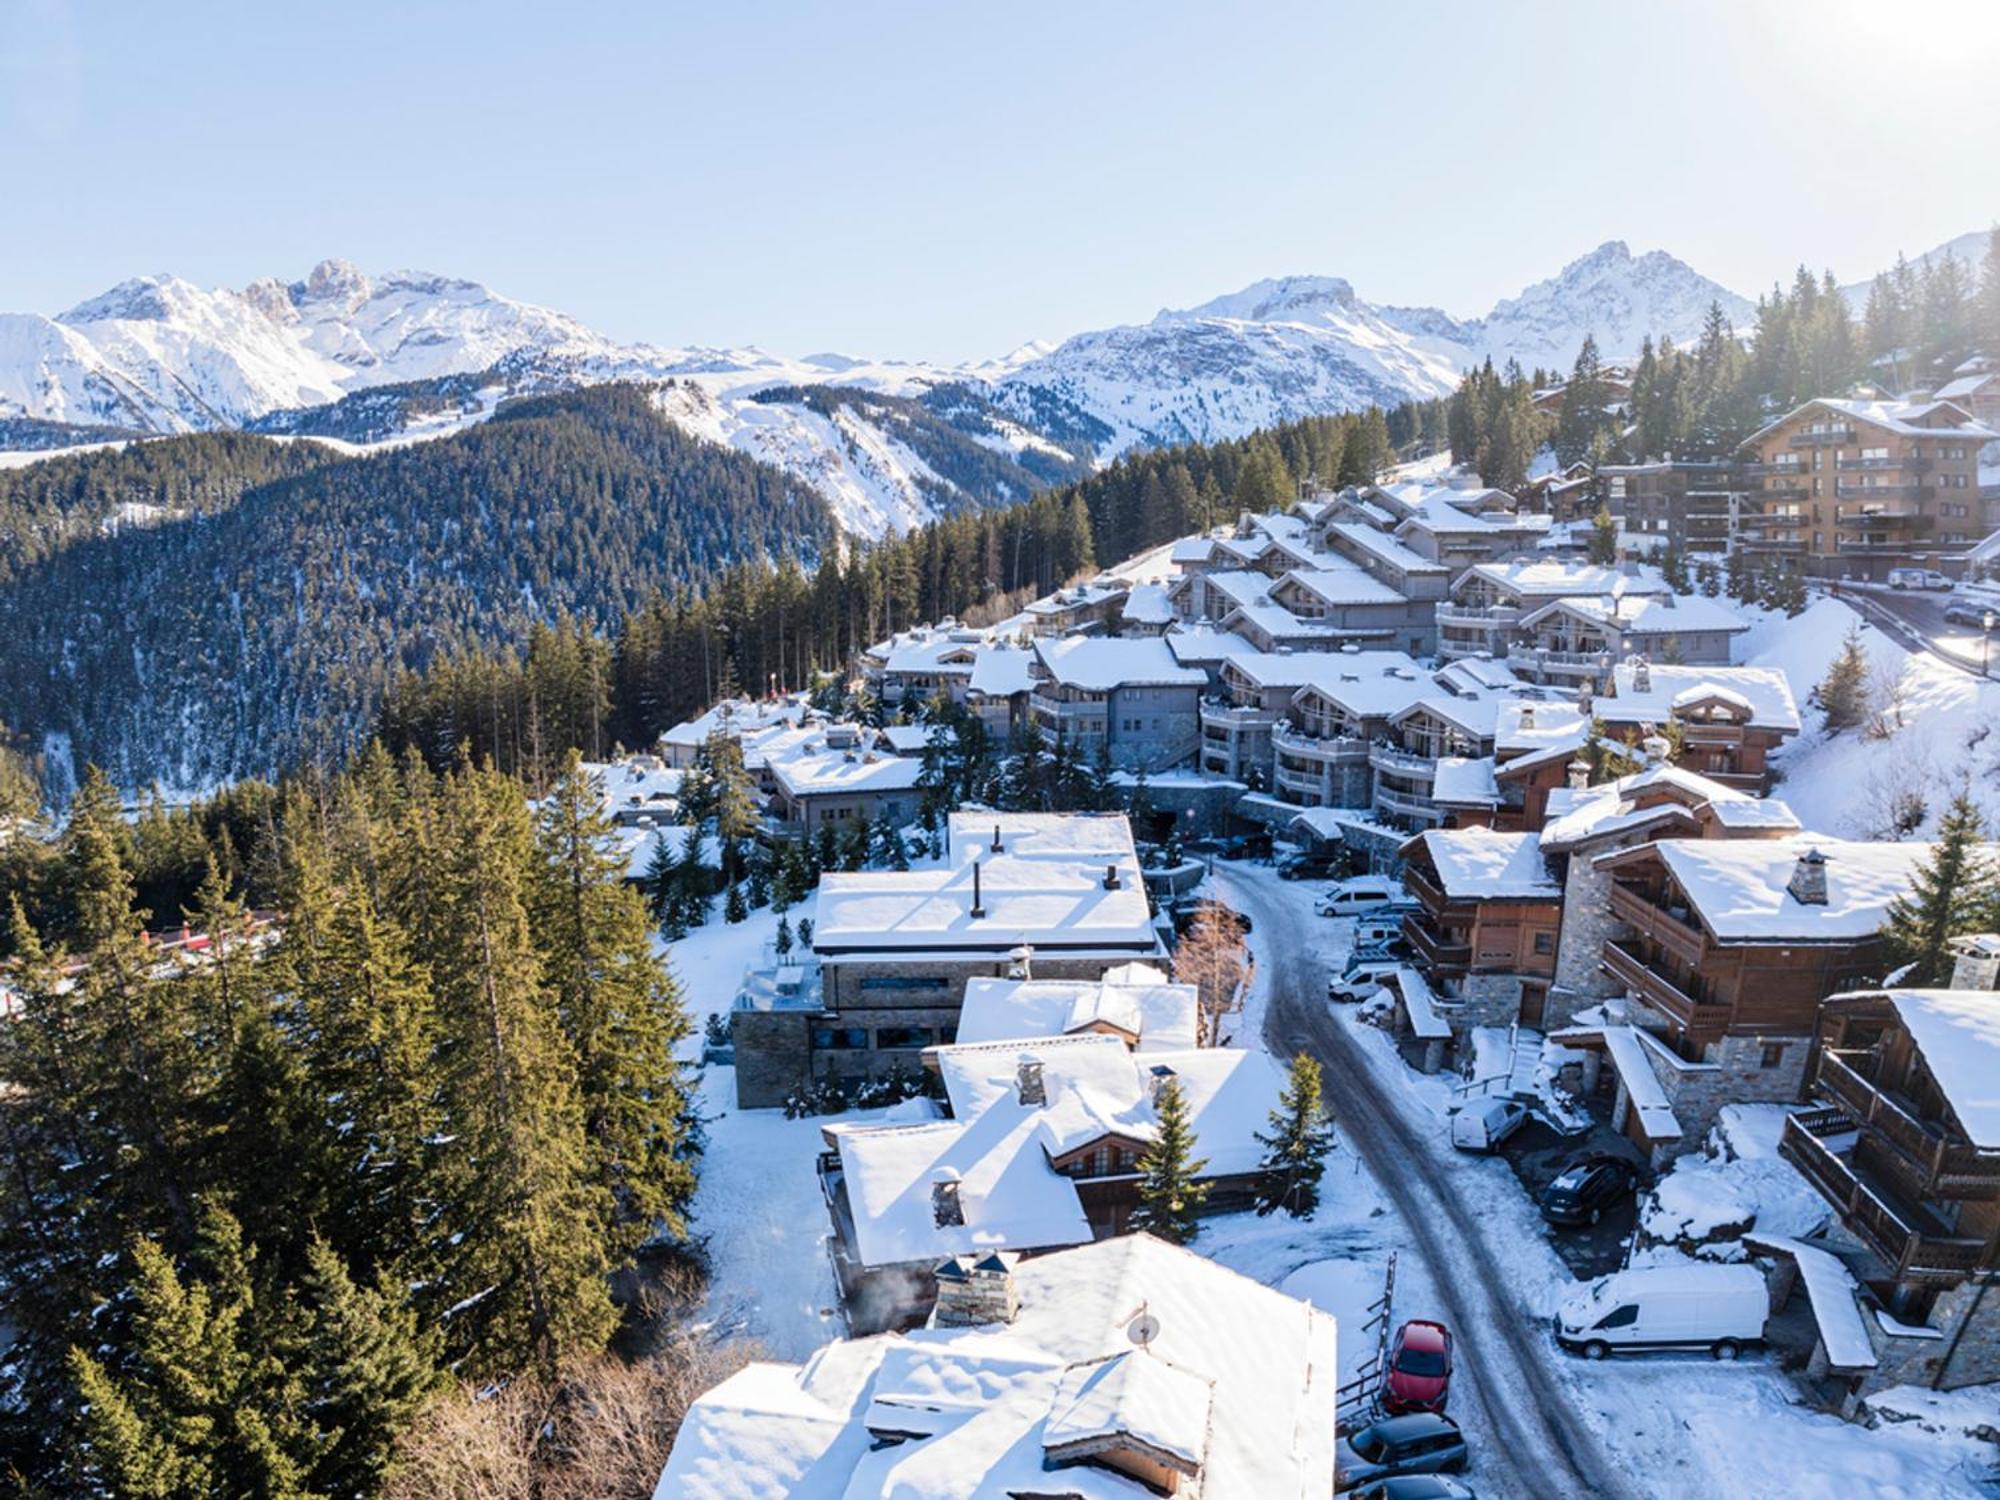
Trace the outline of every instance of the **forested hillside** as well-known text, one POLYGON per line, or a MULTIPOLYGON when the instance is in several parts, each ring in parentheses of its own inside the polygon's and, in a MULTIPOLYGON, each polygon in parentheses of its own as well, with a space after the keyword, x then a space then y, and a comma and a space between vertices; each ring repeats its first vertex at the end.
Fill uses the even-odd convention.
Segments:
MULTIPOLYGON (((33 740, 66 735, 77 766, 95 761, 126 786, 157 778, 193 786, 347 749, 393 675, 458 649, 524 641, 532 624, 571 611, 607 625, 668 588, 697 584, 736 561, 780 556, 811 563, 835 543, 834 524, 819 498, 779 472, 691 437, 659 417, 642 391, 615 386, 509 403, 492 421, 433 443, 327 464, 242 490, 235 503, 168 524, 81 541, 26 568, 0 591, 0 720, 33 740)), ((292 450, 254 439, 214 437, 227 459, 283 462, 292 450)), ((193 475, 178 481, 181 494, 226 493, 230 485, 193 475)), ((63 796, 61 767, 51 767, 52 795, 63 796)))

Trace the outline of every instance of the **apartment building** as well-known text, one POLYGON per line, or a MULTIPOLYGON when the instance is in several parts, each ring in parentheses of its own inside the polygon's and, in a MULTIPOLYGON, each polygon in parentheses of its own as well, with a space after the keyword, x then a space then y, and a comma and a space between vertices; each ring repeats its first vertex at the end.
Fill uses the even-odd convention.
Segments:
POLYGON ((1625 544, 1635 551, 1656 552, 1670 548, 1682 552, 1726 553, 1734 548, 1748 506, 1751 483, 1733 462, 1668 458, 1644 463, 1599 465, 1593 483, 1594 510, 1601 505, 1617 521, 1625 544))
POLYGON ((1181 665, 1165 638, 1074 636, 1036 641, 1030 709, 1033 722, 1050 745, 1064 744, 1088 762, 1102 753, 1120 770, 1157 772, 1193 759, 1199 744, 1197 705, 1207 674, 1196 668, 1181 665))
POLYGON ((993 638, 990 631, 959 627, 948 619, 936 627, 920 626, 872 645, 861 656, 862 679, 878 701, 892 708, 911 707, 940 696, 962 705, 979 648, 993 638))
POLYGON ((1978 541, 1984 530, 1978 476, 1978 448, 2000 435, 1977 423, 1965 409, 1945 399, 1908 402, 1818 399, 1810 401, 1752 435, 1743 445, 1741 472, 1759 486, 1750 494, 1759 507, 1760 549, 1795 556, 1818 574, 1881 580, 1891 566, 1978 541))
POLYGON ((1029 604, 1024 611, 1033 635, 1053 637, 1079 633, 1099 633, 1117 626, 1129 589, 1127 582, 1106 576, 1102 576, 1087 583, 1065 588, 1029 604))
POLYGON ((1558 600, 1579 597, 1620 599, 1671 596, 1671 590, 1656 570, 1630 564, 1618 567, 1538 559, 1476 564, 1452 582, 1449 599, 1436 604, 1439 657, 1448 660, 1482 654, 1504 661, 1515 641, 1517 629, 1526 616, 1558 600))
POLYGON ((1323 545, 1335 555, 1344 557, 1407 600, 1437 602, 1447 597, 1454 570, 1412 549, 1387 531, 1359 521, 1334 521, 1324 526, 1323 545))
POLYGON ((1607 696, 1592 698, 1586 707, 1603 721, 1613 739, 1640 741, 1673 726, 1681 742, 1676 764, 1734 788, 1759 796, 1769 793, 1772 779, 1771 754, 1801 730, 1801 719, 1786 676, 1774 668, 1671 665, 1636 657, 1613 667, 1607 696))
POLYGON ((1510 669, 1532 682, 1579 686, 1604 680, 1609 664, 1634 656, 1676 664, 1728 666, 1735 640, 1750 629, 1747 621, 1714 599, 1671 594, 1613 594, 1556 598, 1524 613, 1513 628, 1506 657, 1510 669))
MULTIPOLYGON (((1295 720, 1294 707, 1303 692, 1314 690, 1323 698, 1376 681, 1391 684, 1391 694, 1404 701, 1422 691, 1429 678, 1409 658, 1390 651, 1362 651, 1349 648, 1326 653, 1260 652, 1236 654, 1220 663, 1216 690, 1204 696, 1200 706, 1201 742, 1200 764, 1203 770, 1262 789, 1272 789, 1275 736, 1295 720)), ((1352 695, 1366 702, 1366 693, 1352 695)))

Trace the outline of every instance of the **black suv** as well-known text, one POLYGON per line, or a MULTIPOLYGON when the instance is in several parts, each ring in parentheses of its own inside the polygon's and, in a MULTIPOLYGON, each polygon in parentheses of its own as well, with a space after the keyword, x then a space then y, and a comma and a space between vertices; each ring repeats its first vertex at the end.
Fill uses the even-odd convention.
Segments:
POLYGON ((1587 1160, 1567 1166, 1543 1191, 1539 1205, 1543 1218, 1553 1224, 1569 1226, 1598 1223, 1605 1214, 1633 1192, 1637 1182, 1637 1170, 1629 1163, 1612 1156, 1587 1160))
POLYGON ((1434 1413, 1419 1413, 1381 1419, 1343 1439, 1338 1449, 1336 1489, 1342 1491, 1396 1475, 1464 1471, 1469 1454, 1458 1426, 1448 1417, 1434 1413))

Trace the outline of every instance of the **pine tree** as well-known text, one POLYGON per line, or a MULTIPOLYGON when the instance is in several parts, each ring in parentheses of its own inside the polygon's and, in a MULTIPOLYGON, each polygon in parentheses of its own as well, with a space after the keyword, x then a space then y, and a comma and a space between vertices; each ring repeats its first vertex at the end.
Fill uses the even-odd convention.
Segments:
POLYGON ((1933 852, 1912 871, 1909 889, 1891 903, 1883 931, 1884 945, 1896 964, 1913 966, 1906 982, 1919 986, 1942 984, 1949 978, 1952 962, 1948 940, 1978 929, 1994 907, 1997 873, 1983 844, 1987 830, 1967 788, 1961 788, 1942 816, 1933 852))
POLYGON ((1617 525, 1607 506, 1601 504, 1592 521, 1592 529, 1588 546, 1588 555, 1591 562, 1601 566, 1608 566, 1616 562, 1617 550, 1617 525))
POLYGON ((1829 733, 1837 733, 1860 724, 1866 719, 1869 709, 1867 686, 1868 662, 1857 625, 1850 628, 1841 648, 1815 692, 1814 697, 1825 716, 1825 724, 1829 733))
POLYGON ((1208 1162, 1193 1155, 1196 1143, 1179 1080, 1169 1077, 1160 1083, 1154 1103, 1157 1124, 1154 1136, 1140 1159, 1139 1199, 1132 1216, 1132 1226, 1178 1244, 1187 1244, 1198 1232, 1197 1216, 1208 1192, 1207 1184, 1197 1181, 1208 1162))
POLYGON ((749 911, 742 884, 738 882, 732 882, 727 888, 724 909, 724 921, 732 925, 741 923, 747 919, 749 911))
POLYGON ((1277 1108, 1269 1114, 1270 1134, 1259 1133, 1257 1139, 1267 1148, 1261 1168, 1266 1178, 1259 1191, 1256 1210, 1261 1217, 1283 1207, 1293 1218, 1311 1217, 1318 1205, 1319 1184, 1332 1143, 1332 1130, 1322 1102, 1320 1065, 1309 1053, 1301 1051, 1293 1057, 1277 1108))
POLYGON ((774 938, 774 951, 781 962, 789 958, 794 946, 793 932, 788 918, 781 914, 776 927, 774 938))

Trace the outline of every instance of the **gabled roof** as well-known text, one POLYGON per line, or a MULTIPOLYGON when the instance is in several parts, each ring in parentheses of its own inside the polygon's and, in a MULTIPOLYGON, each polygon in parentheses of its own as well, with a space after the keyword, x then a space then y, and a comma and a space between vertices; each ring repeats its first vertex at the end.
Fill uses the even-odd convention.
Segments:
POLYGON ((1930 843, 1873 843, 1801 834, 1773 839, 1663 841, 1598 857, 1600 866, 1618 867, 1651 856, 1659 859, 1687 899, 1695 917, 1720 943, 1852 943, 1868 940, 1881 930, 1891 903, 1908 890, 1914 870, 1933 854, 1930 843), (1824 857, 1828 900, 1824 904, 1800 902, 1789 889, 1801 857, 1813 851, 1824 857))
POLYGON ((1752 704, 1751 725, 1795 734, 1802 724, 1786 675, 1774 668, 1739 666, 1732 667, 1650 664, 1648 691, 1641 693, 1635 686, 1635 665, 1629 662, 1614 666, 1612 696, 1596 700, 1595 708, 1600 717, 1613 724, 1634 723, 1665 724, 1672 716, 1677 700, 1684 707, 1699 698, 1684 697, 1692 689, 1726 692, 1752 704))
POLYGON ((1742 446, 1747 447, 1798 417, 1817 408, 1901 436, 1923 438, 1960 438, 1982 443, 2000 436, 1977 423, 1964 409, 1945 399, 1920 402, 1876 401, 1818 398, 1804 403, 1749 436, 1742 446), (1924 426, 1924 419, 1942 415, 1950 426, 1924 426))
POLYGON ((1655 569, 1647 568, 1631 573, 1618 566, 1539 559, 1479 563, 1471 567, 1452 586, 1456 597, 1472 579, 1480 579, 1505 592, 1530 600, 1578 596, 1664 595, 1673 591, 1655 569))
POLYGON ((1451 570, 1447 565, 1427 559, 1391 535, 1366 524, 1353 522, 1335 522, 1328 528, 1329 540, 1344 541, 1355 550, 1365 553, 1402 572, 1410 574, 1449 574, 1451 570))
POLYGON ((1577 596, 1557 599, 1523 617, 1519 624, 1529 628, 1559 613, 1630 636, 1696 633, 1741 633, 1750 629, 1747 622, 1719 602, 1700 596, 1678 597, 1626 596, 1614 597, 1577 596))
POLYGON ((2000 1151, 2000 992, 1933 990, 1888 991, 1900 1019, 1971 1143, 1984 1151, 2000 1151))
POLYGON ((1440 890, 1451 900, 1558 900, 1562 894, 1543 862, 1536 834, 1475 828, 1455 830, 1432 829, 1415 837, 1410 845, 1423 845, 1437 871, 1440 890))

